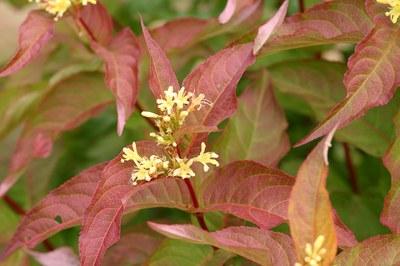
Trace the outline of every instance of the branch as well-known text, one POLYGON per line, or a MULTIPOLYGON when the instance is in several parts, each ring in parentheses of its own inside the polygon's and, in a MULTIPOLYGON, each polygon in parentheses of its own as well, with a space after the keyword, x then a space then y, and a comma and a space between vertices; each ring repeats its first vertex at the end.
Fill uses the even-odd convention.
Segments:
MULTIPOLYGON (((187 186, 189 190, 193 205, 194 205, 195 209, 199 208, 199 204, 194 190, 191 182, 190 179, 184 179, 185 183, 187 186)), ((204 213, 200 213, 196 212, 195 215, 199 223, 200 227, 204 230, 209 231, 209 230, 205 222, 205 220, 203 214, 204 213)))
POLYGON ((347 143, 343 143, 343 145, 345 156, 346 164, 348 172, 348 176, 352 189, 353 192, 357 194, 358 192, 359 194, 359 189, 357 179, 357 175, 353 162, 351 155, 350 148, 348 144, 347 143))
POLYGON ((299 10, 302 14, 305 10, 305 5, 304 0, 298 0, 299 10))

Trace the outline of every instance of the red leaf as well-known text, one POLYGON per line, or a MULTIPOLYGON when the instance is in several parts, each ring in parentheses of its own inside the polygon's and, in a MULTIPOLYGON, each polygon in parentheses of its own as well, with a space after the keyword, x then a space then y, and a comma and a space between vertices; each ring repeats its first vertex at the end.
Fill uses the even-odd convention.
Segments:
POLYGON ((230 164, 216 171, 212 178, 211 176, 201 188, 201 206, 207 211, 220 211, 232 214, 241 218, 252 222, 264 229, 269 229, 284 222, 287 217, 287 209, 290 192, 295 180, 291 177, 278 170, 272 169, 251 161, 239 161, 230 164))
POLYGON ((136 38, 130 29, 125 28, 115 36, 107 47, 102 46, 95 42, 92 42, 93 50, 102 58, 105 63, 105 70, 106 74, 105 78, 107 85, 113 93, 116 100, 118 116, 118 122, 117 131, 120 136, 122 134, 125 124, 131 113, 136 102, 138 91, 138 62, 140 54, 139 46, 136 38))
POLYGON ((400 151, 399 153, 400 145, 400 126, 399 122, 400 114, 399 112, 394 119, 396 127, 396 138, 394 142, 388 151, 383 158, 384 165, 389 171, 391 175, 391 188, 389 192, 385 197, 384 206, 383 210, 381 214, 381 222, 385 225, 390 228, 393 233, 400 234, 400 173, 400 166, 399 161, 400 151))
POLYGON ((19 30, 19 45, 18 50, 15 55, 7 65, 0 69, 0 77, 4 77, 12 74, 18 71, 31 62, 40 52, 43 47, 53 38, 54 34, 54 20, 42 12, 36 11, 32 11, 28 16, 21 26, 19 30))
POLYGON ((169 52, 176 49, 181 49, 185 48, 189 46, 204 34, 206 33, 208 28, 215 24, 212 20, 199 19, 195 18, 180 18, 168 22, 161 26, 151 30, 151 35, 156 43, 166 52, 169 52))
POLYGON ((70 247, 62 247, 50 252, 44 253, 32 251, 27 251, 30 255, 34 257, 42 266, 55 266, 53 265, 62 266, 78 266, 79 264, 79 260, 70 247))
POLYGON ((396 25, 385 25, 378 25, 361 43, 357 45, 355 52, 349 60, 348 67, 344 81, 347 91, 347 95, 345 99, 336 105, 330 112, 325 120, 304 139, 296 145, 301 145, 311 141, 328 133, 337 125, 341 128, 363 115, 368 109, 385 104, 392 98, 396 88, 400 83, 400 62, 399 58, 400 52, 400 46, 398 45, 400 38, 399 27, 396 25))
POLYGON ((144 38, 150 58, 151 63, 150 67, 149 80, 149 85, 152 92, 155 98, 163 98, 164 92, 169 86, 173 86, 174 90, 179 90, 179 84, 174 71, 170 62, 163 50, 152 37, 144 25, 142 20, 142 29, 144 38))
MULTIPOLYGON (((85 214, 82 231, 80 237, 80 247, 81 265, 100 265, 105 252, 108 248, 119 240, 120 236, 120 228, 122 216, 124 209, 128 211, 133 211, 145 208, 158 207, 170 207, 186 209, 191 209, 191 197, 183 180, 170 178, 165 178, 137 186, 133 186, 129 183, 130 177, 133 167, 128 164, 120 162, 121 157, 119 156, 109 163, 102 173, 102 178, 92 199, 92 201, 85 214)), ((162 149, 152 142, 137 142, 138 151, 141 155, 148 156, 162 153, 162 149)))
POLYGON ((112 18, 109 14, 106 9, 102 4, 98 2, 98 3, 94 5, 92 4, 84 6, 79 15, 81 21, 78 21, 86 30, 92 39, 94 41, 102 45, 107 46, 111 41, 113 37, 113 22, 112 18))
POLYGON ((295 244, 298 258, 302 264, 307 255, 305 248, 307 244, 313 245, 318 237, 323 236, 325 239, 321 246, 328 251, 323 256, 322 266, 329 266, 336 256, 337 242, 334 223, 333 212, 329 198, 329 194, 326 188, 326 181, 328 173, 328 166, 327 155, 334 132, 333 130, 325 139, 316 146, 303 163, 299 169, 294 187, 290 196, 288 215, 291 235, 295 244))
POLYGON ((365 0, 336 0, 334 1, 326 1, 311 8, 302 13, 297 14, 287 18, 283 24, 264 46, 260 53, 260 55, 283 50, 302 47, 347 42, 355 43, 359 41, 370 32, 372 25, 371 20, 365 11, 364 4, 365 0))
POLYGON ((286 132, 287 124, 283 111, 276 101, 273 90, 270 78, 264 70, 256 73, 255 79, 243 93, 239 98, 239 107, 237 112, 230 119, 224 130, 224 132, 216 142, 217 147, 216 151, 220 156, 219 162, 223 163, 227 163, 239 160, 254 160, 268 166, 276 166, 279 161, 290 150, 290 144, 288 136, 286 132))
POLYGON ((278 11, 276 12, 272 18, 271 18, 264 24, 258 29, 258 33, 254 42, 253 53, 255 56, 264 45, 267 41, 271 35, 283 22, 285 17, 286 17, 289 1, 285 0, 282 4, 278 11))
MULTIPOLYGON (((255 60, 255 58, 252 53, 252 48, 253 44, 248 43, 227 48, 210 57, 190 73, 184 81, 184 85, 187 90, 197 95, 201 93, 205 94, 205 99, 211 103, 210 105, 205 105, 200 112, 191 113, 187 122, 191 125, 217 126, 220 122, 229 117, 234 113, 237 107, 236 88, 237 84, 245 71, 255 60)), ((187 149, 186 153, 192 153, 194 148, 198 148, 201 142, 207 134, 199 134, 196 138, 196 135, 187 149)))
POLYGON ((253 227, 229 227, 222 230, 210 233, 192 225, 166 225, 149 222, 150 227, 156 231, 171 238, 185 240, 194 243, 211 245, 237 254, 262 265, 274 265, 285 266, 294 265, 295 261, 295 257, 293 243, 289 236, 283 234, 260 229, 253 227))
POLYGON ((375 266, 380 265, 384 266, 395 265, 400 265, 400 237, 397 235, 380 235, 368 239, 359 244, 351 249, 347 249, 340 253, 336 258, 334 265, 337 266, 375 266))
POLYGON ((99 164, 84 171, 71 179, 58 188, 52 191, 25 215, 13 237, 4 251, 1 258, 5 258, 17 249, 21 247, 33 248, 51 235, 62 230, 73 226, 79 224, 85 210, 89 204, 97 183, 100 179, 102 171, 106 164, 99 164))
POLYGON ((8 176, 4 179, 0 185, 0 196, 4 195, 17 180, 26 167, 33 159, 46 157, 51 153, 53 144, 56 138, 63 132, 74 129, 90 118, 99 113, 103 108, 109 104, 111 99, 109 94, 105 88, 100 75, 88 74, 79 74, 62 81, 53 88, 43 99, 39 104, 35 112, 29 117, 27 122, 19 139, 10 164, 8 176))

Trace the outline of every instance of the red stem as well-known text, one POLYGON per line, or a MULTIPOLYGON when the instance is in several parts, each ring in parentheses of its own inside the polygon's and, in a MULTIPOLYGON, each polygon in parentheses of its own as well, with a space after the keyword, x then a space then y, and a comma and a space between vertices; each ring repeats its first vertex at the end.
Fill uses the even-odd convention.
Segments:
POLYGON ((356 171, 354 167, 353 161, 352 159, 349 145, 347 143, 343 143, 343 146, 345 155, 346 165, 347 167, 349 180, 352 188, 352 191, 355 193, 359 193, 359 189, 357 179, 357 175, 356 171))
POLYGON ((298 0, 299 6, 299 10, 302 14, 305 10, 305 5, 304 0, 298 0))
MULTIPOLYGON (((21 216, 24 216, 26 213, 26 211, 13 199, 9 196, 8 195, 4 195, 2 199, 13 212, 21 216)), ((47 251, 52 251, 54 250, 54 246, 47 240, 44 240, 43 242, 43 246, 45 247, 47 251)))
MULTIPOLYGON (((187 186, 189 190, 190 195, 195 209, 197 209, 199 208, 199 204, 197 199, 196 194, 193 188, 191 181, 188 179, 184 179, 185 183, 187 186)), ((203 214, 204 213, 196 212, 195 215, 201 228, 204 230, 209 231, 209 230, 205 222, 205 220, 203 214)))

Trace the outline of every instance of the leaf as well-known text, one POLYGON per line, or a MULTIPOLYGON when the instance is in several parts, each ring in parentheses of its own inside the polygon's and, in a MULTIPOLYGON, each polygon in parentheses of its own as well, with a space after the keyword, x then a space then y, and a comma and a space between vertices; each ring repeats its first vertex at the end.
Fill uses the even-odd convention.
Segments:
POLYGON ((0 139, 4 138, 8 134, 30 113, 44 93, 42 89, 44 83, 40 83, 29 86, 19 87, 11 87, 0 90, 0 119, 2 122, 0 125, 0 139))
MULTIPOLYGON (((310 106, 315 115, 315 118, 319 121, 323 120, 331 108, 345 96, 345 90, 342 79, 346 69, 345 64, 318 60, 294 60, 275 64, 268 69, 271 74, 271 78, 278 91, 288 95, 292 98, 301 98, 310 106)), ((353 122, 335 134, 335 139, 351 144, 374 156, 379 157, 383 155, 391 143, 394 132, 393 125, 386 122, 392 119, 399 106, 397 99, 386 106, 377 108, 369 111, 366 115, 353 122)), ((296 113, 300 110, 295 106, 289 106, 286 100, 281 102, 286 109, 293 109, 296 113)))
POLYGON ((82 26, 87 32, 90 36, 94 42, 106 46, 112 41, 113 35, 113 22, 112 18, 108 13, 105 7, 98 1, 95 5, 91 4, 85 6, 80 10, 79 15, 80 20, 77 21, 78 24, 82 24, 82 26))
POLYGON ((400 133, 400 113, 398 113, 394 120, 396 127, 396 134, 397 136, 394 142, 388 151, 383 158, 384 166, 389 170, 391 177, 391 188, 385 198, 383 210, 381 214, 381 222, 385 225, 390 228, 393 233, 400 234, 400 173, 400 157, 399 159, 400 154, 399 150, 400 146, 400 141, 399 137, 400 133))
POLYGON ((263 1, 255 0, 227 0, 226 5, 224 9, 218 17, 219 24, 225 24, 229 22, 232 24, 239 24, 246 19, 252 16, 256 16, 252 13, 263 8, 260 7, 263 1))
POLYGON ((371 238, 365 241, 350 249, 345 250, 338 255, 334 263, 335 266, 380 266, 399 265, 400 261, 400 237, 397 235, 379 235, 371 238))
MULTIPOLYGON (((212 27, 215 21, 195 18, 179 18, 172 21, 168 21, 163 25, 151 30, 151 35, 154 41, 146 40, 149 42, 153 43, 153 45, 158 44, 164 51, 168 53, 175 50, 182 49, 186 48, 198 40, 202 35, 206 34, 208 29, 212 27)), ((155 61, 158 58, 154 58, 155 61)), ((149 37, 146 33, 147 38, 149 37)), ((153 47, 151 44, 150 47, 153 47)))
POLYGON ((227 0, 226 6, 219 16, 218 19, 221 24, 225 24, 226 23, 231 19, 235 12, 237 3, 237 0, 227 0))
MULTIPOLYGON (((278 170, 250 161, 237 161, 218 169, 209 177, 205 181, 200 188, 199 198, 201 211, 220 211, 231 214, 251 222, 263 229, 270 229, 286 221, 288 217, 287 211, 288 211, 289 196, 293 186, 295 179, 278 170)), ((356 242, 354 236, 348 228, 340 221, 338 217, 335 217, 336 228, 340 245, 345 246, 352 246, 356 242)))
POLYGON ((52 191, 24 216, 12 239, 4 250, 0 258, 3 259, 20 247, 33 248, 51 235, 62 230, 70 227, 79 224, 85 210, 89 204, 98 182, 105 164, 99 164, 84 171, 71 179, 58 188, 52 191))
MULTIPOLYGON (((102 173, 102 178, 99 183, 90 205, 85 214, 84 220, 79 242, 81 265, 100 265, 105 252, 108 248, 119 240, 122 215, 124 210, 129 211, 134 211, 146 208, 157 207, 169 207, 185 209, 190 209, 192 205, 189 192, 183 180, 171 178, 165 178, 146 183, 139 186, 134 186, 129 183, 130 178, 133 167, 127 163, 120 163, 121 157, 119 156, 109 163, 102 173)), ((162 153, 162 149, 152 142, 145 141, 136 143, 139 154, 146 156, 154 155, 162 153)))
POLYGON ((201 206, 208 211, 222 211, 253 222, 262 228, 269 229, 284 222, 287 217, 287 206, 290 192, 295 179, 278 170, 272 169, 251 161, 238 161, 216 170, 212 177, 208 178, 201 188, 201 206))
POLYGON ((150 227, 161 234, 171 238, 185 240, 192 243, 211 245, 237 254, 262 265, 278 265, 283 266, 288 265, 294 265, 295 259, 293 244, 289 236, 281 233, 277 233, 252 227, 231 227, 218 231, 210 233, 192 225, 166 225, 149 222, 150 227))
POLYGON ((291 193, 289 203, 288 215, 291 235, 295 243, 298 259, 302 262, 307 255, 305 248, 307 244, 313 245, 320 236, 324 237, 324 241, 321 246, 328 251, 323 256, 322 266, 331 264, 336 255, 337 245, 337 239, 336 237, 333 212, 329 198, 329 194, 326 188, 326 181, 328 174, 328 159, 327 161, 328 152, 334 132, 333 130, 327 137, 316 146, 303 163, 298 171, 296 182, 291 193))
POLYGON ((357 45, 355 52, 348 62, 348 71, 346 72, 344 82, 347 90, 347 94, 346 98, 335 106, 329 113, 325 120, 305 138, 296 145, 300 145, 311 141, 328 133, 336 125, 342 128, 365 113, 368 109, 386 104, 392 98, 396 88, 400 83, 400 78, 398 77, 399 69, 398 55, 400 52, 400 48, 397 44, 400 38, 399 29, 397 25, 392 26, 384 25, 380 25, 375 28, 362 42, 357 45))
POLYGON ((268 40, 272 33, 280 26, 281 26, 287 13, 289 1, 285 0, 281 5, 281 6, 277 12, 264 24, 258 28, 258 32, 255 41, 254 40, 253 54, 256 55, 268 40))
POLYGON ((138 93, 138 63, 140 52, 138 43, 135 36, 129 28, 125 28, 112 39, 108 46, 103 46, 95 42, 90 43, 96 53, 105 63, 105 80, 107 85, 111 90, 116 100, 118 116, 118 124, 117 129, 118 135, 122 134, 126 122, 132 112, 138 93))
POLYGON ((109 250, 106 254, 102 265, 114 266, 115 265, 141 265, 146 262, 151 255, 155 252, 161 243, 161 239, 155 237, 148 234, 140 233, 130 233, 121 237, 120 241, 113 246, 109 250))
POLYGON ((222 135, 217 141, 216 151, 220 156, 219 163, 226 163, 238 160, 253 160, 268 166, 276 166, 282 157, 289 151, 290 147, 289 139, 286 132, 287 124, 284 114, 279 105, 277 104, 271 84, 270 78, 265 71, 257 73, 257 79, 253 81, 239 98, 239 106, 238 110, 229 121, 222 135))
POLYGON ((39 11, 31 11, 28 16, 21 26, 19 30, 19 34, 18 49, 14 56, 7 65, 0 69, 0 77, 4 77, 12 74, 18 71, 31 62, 40 52, 43 47, 53 38, 54 34, 54 23, 53 19, 48 16, 44 13, 39 11))
POLYGON ((63 132, 74 129, 90 118, 97 114, 106 106, 110 103, 110 95, 104 87, 103 83, 98 74, 87 74, 79 74, 66 79, 52 88, 50 92, 42 99, 37 108, 28 119, 15 148, 9 168, 8 176, 4 178, 0 186, 0 196, 4 195, 17 180, 21 174, 32 160, 38 158, 44 158, 50 155, 54 141, 63 132))
POLYGON ((32 251, 27 251, 30 255, 34 257, 36 261, 37 261, 43 266, 55 266, 53 265, 62 266, 78 266, 79 264, 79 260, 70 247, 62 247, 50 252, 44 253, 32 251))
POLYGON ((151 257, 147 265, 152 266, 172 266, 176 265, 183 266, 194 266, 209 265, 208 262, 212 259, 213 255, 213 250, 210 246, 204 245, 200 245, 192 244, 182 241, 168 239, 163 242, 159 248, 151 257))
POLYGON ((166 89, 171 85, 175 90, 179 90, 179 84, 171 64, 164 51, 151 36, 146 27, 144 26, 143 21, 141 21, 142 29, 145 42, 150 58, 151 64, 150 62, 149 85, 151 90, 155 98, 162 98, 166 89))
POLYGON ((364 4, 365 0, 338 0, 334 1, 326 1, 311 8, 307 9, 304 13, 300 13, 289 17, 269 40, 259 52, 259 56, 273 52, 296 48, 320 45, 346 42, 355 43, 359 41, 368 34, 372 27, 371 20, 365 11, 364 4))
MULTIPOLYGON (((211 103, 204 106, 200 112, 194 112, 189 115, 187 122, 190 125, 216 126, 225 119, 233 115, 237 107, 236 90, 237 84, 245 71, 255 60, 255 58, 252 53, 252 43, 239 45, 224 49, 209 58, 193 70, 186 78, 183 83, 185 88, 196 95, 201 94, 205 94, 205 99, 211 103)), ((194 136, 185 153, 188 154, 193 153, 193 149, 198 149, 200 144, 204 139, 207 134, 200 134, 194 136)))

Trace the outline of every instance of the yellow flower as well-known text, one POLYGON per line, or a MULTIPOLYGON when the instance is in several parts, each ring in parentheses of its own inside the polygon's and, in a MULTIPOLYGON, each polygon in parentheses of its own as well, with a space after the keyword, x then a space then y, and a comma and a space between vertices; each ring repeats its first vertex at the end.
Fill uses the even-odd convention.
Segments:
POLYGON ((386 12, 385 15, 390 17, 392 23, 397 23, 398 19, 400 16, 400 0, 377 0, 378 3, 389 5, 389 11, 386 12))
MULTIPOLYGON (((73 5, 80 5, 78 4, 87 5, 88 3, 95 4, 96 4, 96 0, 35 0, 36 3, 43 9, 47 12, 55 16, 56 21, 63 16, 66 11, 73 5)), ((34 0, 29 0, 30 3, 34 0)))
POLYGON ((295 266, 304 266, 302 265, 311 266, 320 266, 323 259, 323 256, 326 254, 327 250, 323 247, 324 241, 325 243, 325 238, 323 235, 319 235, 316 239, 313 244, 307 243, 304 250, 306 254, 304 258, 304 262, 305 264, 300 263, 296 263, 295 266))
POLYGON ((206 145, 203 141, 201 145, 201 150, 200 154, 196 157, 195 156, 194 161, 196 161, 202 164, 203 164, 203 169, 206 173, 209 169, 208 163, 214 165, 218 167, 219 165, 218 161, 216 159, 220 156, 214 152, 205 152, 206 145))
POLYGON ((132 149, 127 148, 123 148, 123 153, 121 161, 122 162, 130 161, 134 161, 135 163, 141 160, 142 159, 140 155, 138 154, 135 142, 133 142, 132 145, 132 149))
POLYGON ((177 163, 178 161, 179 166, 173 171, 172 175, 176 177, 180 177, 184 179, 187 178, 189 178, 195 176, 195 174, 191 168, 193 161, 192 159, 188 160, 186 159, 182 159, 178 157, 176 159, 177 163))
POLYGON ((162 99, 157 99, 158 108, 162 111, 166 111, 168 115, 172 113, 172 110, 175 104, 175 102, 174 98, 175 94, 172 86, 169 86, 167 90, 165 91, 164 92, 164 98, 162 99))
POLYGON ((173 87, 170 85, 164 93, 164 98, 157 100, 159 114, 142 110, 141 115, 154 120, 156 126, 159 131, 150 133, 151 137, 155 138, 157 144, 163 146, 166 156, 164 157, 153 155, 148 158, 138 154, 135 143, 132 144, 132 149, 128 148, 123 148, 122 163, 129 161, 134 161, 134 168, 131 176, 131 180, 134 185, 144 181, 150 181, 160 176, 168 176, 179 177, 183 179, 194 177, 195 173, 192 169, 193 163, 202 163, 204 172, 209 171, 211 165, 220 166, 217 160, 218 156, 215 152, 206 152, 206 144, 202 142, 200 154, 192 158, 181 158, 179 155, 178 145, 175 138, 177 133, 180 129, 190 112, 200 109, 204 103, 208 104, 203 93, 195 97, 190 91, 188 94, 183 86, 178 92, 174 92, 173 87))

